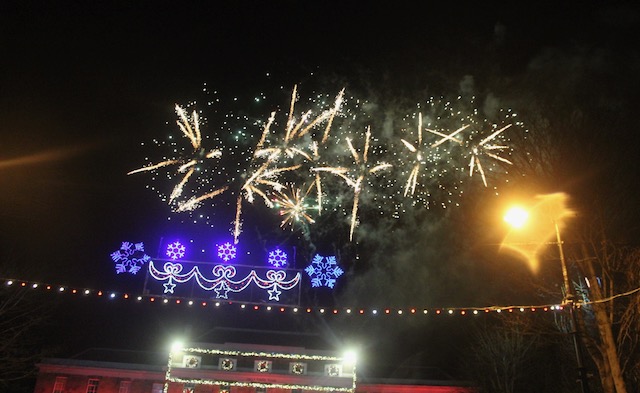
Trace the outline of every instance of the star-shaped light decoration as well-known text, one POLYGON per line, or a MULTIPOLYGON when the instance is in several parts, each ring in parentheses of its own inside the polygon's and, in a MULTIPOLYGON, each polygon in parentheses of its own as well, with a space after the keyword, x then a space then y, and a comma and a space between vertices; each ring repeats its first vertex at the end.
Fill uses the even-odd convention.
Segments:
POLYGON ((268 291, 269 295, 269 300, 271 300, 280 301, 279 297, 282 292, 278 290, 276 286, 275 286, 270 290, 268 291))

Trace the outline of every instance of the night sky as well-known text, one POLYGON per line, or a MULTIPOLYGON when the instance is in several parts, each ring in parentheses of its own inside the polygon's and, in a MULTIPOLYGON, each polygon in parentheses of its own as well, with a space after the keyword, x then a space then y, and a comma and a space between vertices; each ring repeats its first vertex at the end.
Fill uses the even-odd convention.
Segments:
MULTIPOLYGON (((626 194, 627 223, 638 216, 632 198, 636 176, 637 125, 632 122, 637 93, 640 58, 630 39, 638 32, 638 7, 578 2, 469 2, 465 4, 396 2, 272 1, 210 2, 71 2, 3 1, 0 10, 0 276, 99 289, 141 291, 142 279, 116 276, 109 255, 124 241, 143 241, 151 249, 167 231, 176 231, 177 220, 167 223, 170 210, 147 186, 148 175, 126 176, 127 172, 146 164, 142 144, 176 131, 174 106, 202 98, 204 84, 229 102, 236 96, 244 100, 262 91, 282 99, 277 104, 287 108, 287 93, 297 83, 333 96, 342 86, 365 95, 390 108, 444 94, 455 97, 472 76, 479 95, 493 94, 506 97, 516 110, 529 111, 532 96, 554 111, 548 118, 569 122, 577 116, 600 120, 584 131, 600 133, 598 139, 575 137, 574 147, 586 141, 583 151, 592 165, 565 162, 554 181, 540 182, 526 191, 541 193, 563 191, 577 194, 578 200, 589 200, 593 189, 601 190, 597 198, 605 200, 626 194), (567 96, 583 111, 558 115, 567 96), (518 89, 536 85, 545 95, 518 89)), ((317 239, 317 247, 339 244, 346 257, 367 259, 364 266, 345 260, 352 286, 342 286, 342 298, 327 297, 332 302, 367 305, 367 290, 377 300, 386 298, 395 307, 410 301, 431 306, 470 305, 475 300, 510 303, 515 299, 483 298, 494 282, 489 278, 496 266, 483 271, 469 254, 453 251, 469 233, 470 219, 487 219, 479 202, 474 202, 465 218, 440 212, 432 223, 424 213, 406 219, 406 227, 418 228, 425 246, 419 256, 383 240, 386 224, 377 224, 375 212, 363 212, 368 233, 376 233, 382 240, 350 244, 343 239, 349 229, 336 229, 343 240, 317 239), (432 260, 431 268, 413 275, 414 264, 432 260), (468 268, 466 273, 443 265, 458 259, 457 269, 468 268), (392 278, 384 267, 397 261, 392 278), (415 285, 402 285, 411 278, 415 285)), ((52 322, 68 353, 86 346, 116 346, 147 350, 179 332, 198 340, 231 340, 234 326, 255 340, 271 340, 274 336, 250 331, 283 329, 298 346, 314 336, 314 345, 336 347, 353 338, 348 332, 360 328, 341 320, 332 325, 321 320, 292 320, 153 310, 144 322, 135 319, 141 310, 129 305, 98 306, 90 302, 72 301, 96 335, 70 337, 63 334, 70 321, 52 322)), ((400 351, 420 343, 431 364, 454 370, 451 358, 434 356, 448 347, 438 332, 441 322, 426 327, 421 324, 379 325, 359 344, 403 358, 415 355, 415 350, 400 351)), ((558 123, 551 125, 560 141, 569 138, 558 123)), ((256 220, 278 228, 279 220, 261 216, 256 220)), ((637 224, 627 226, 628 233, 638 234, 637 224)), ((402 228, 388 227, 389 233, 404 233, 402 228)), ((53 301, 64 309, 64 299, 53 301)), ((264 108, 264 119, 273 108, 264 108)), ((247 108, 258 114, 263 108, 247 108)))

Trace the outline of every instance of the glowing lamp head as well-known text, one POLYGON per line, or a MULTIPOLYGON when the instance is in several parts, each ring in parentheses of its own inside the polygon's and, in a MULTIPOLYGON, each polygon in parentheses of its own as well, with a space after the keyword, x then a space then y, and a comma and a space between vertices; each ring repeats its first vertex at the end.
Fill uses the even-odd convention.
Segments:
POLYGON ((508 223, 512 227, 518 229, 523 227, 526 223, 529 217, 528 211, 521 207, 513 207, 507 211, 504 217, 504 221, 508 223))
POLYGON ((184 345, 182 341, 174 341, 171 345, 171 351, 173 352, 177 352, 183 349, 184 345))
POLYGON ((357 354, 355 350, 348 350, 344 353, 343 358, 343 363, 349 365, 355 365, 357 360, 357 354))

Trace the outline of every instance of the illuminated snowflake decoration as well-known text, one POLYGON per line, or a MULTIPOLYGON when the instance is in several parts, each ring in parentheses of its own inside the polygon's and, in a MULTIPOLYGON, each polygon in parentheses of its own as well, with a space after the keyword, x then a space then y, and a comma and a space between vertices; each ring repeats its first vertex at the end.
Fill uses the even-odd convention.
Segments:
POLYGON ((337 278, 345 272, 337 265, 336 257, 332 256, 324 257, 316 253, 310 265, 304 269, 311 278, 312 287, 319 287, 326 286, 324 287, 334 288, 337 278))
POLYGON ((175 260, 183 258, 185 255, 186 247, 179 242, 177 241, 168 245, 166 250, 166 254, 170 259, 175 260))
POLYGON ((111 257, 115 264, 116 274, 125 273, 136 274, 144 263, 150 260, 150 257, 144 253, 144 246, 142 242, 139 243, 123 242, 120 249, 112 253, 111 257))
POLYGON ((287 264, 287 254, 283 251, 279 249, 275 249, 277 250, 271 251, 269 252, 268 259, 268 263, 273 266, 277 268, 286 266, 287 264))
POLYGON ((218 257, 220 257, 225 262, 230 260, 236 258, 236 247, 229 242, 220 245, 218 245, 218 257))

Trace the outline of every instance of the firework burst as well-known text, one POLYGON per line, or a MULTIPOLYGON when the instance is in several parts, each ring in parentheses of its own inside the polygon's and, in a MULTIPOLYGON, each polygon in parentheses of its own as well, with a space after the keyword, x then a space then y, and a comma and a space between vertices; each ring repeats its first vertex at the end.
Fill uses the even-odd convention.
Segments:
POLYGON ((480 157, 484 155, 495 160, 503 162, 512 166, 512 162, 495 153, 509 148, 505 145, 497 145, 488 143, 493 140, 500 134, 511 126, 511 123, 493 132, 492 134, 485 138, 476 145, 472 147, 472 155, 469 164, 469 175, 472 176, 475 168, 481 176, 484 186, 487 187, 487 182, 484 170, 481 162, 480 157))
MULTIPOLYGON (((419 111, 402 117, 401 137, 384 128, 382 143, 375 139, 368 124, 375 124, 372 114, 378 106, 352 97, 345 99, 344 88, 336 96, 323 94, 308 98, 305 111, 299 111, 298 85, 295 85, 287 102, 288 111, 279 125, 278 111, 270 111, 267 119, 259 114, 252 117, 230 114, 220 121, 221 127, 212 132, 219 148, 209 150, 203 146, 210 136, 202 132, 198 112, 189 113, 176 104, 177 124, 181 137, 169 141, 174 153, 128 173, 153 173, 153 179, 171 180, 170 192, 161 195, 176 212, 205 212, 205 202, 231 206, 232 231, 236 244, 242 231, 243 208, 257 200, 280 213, 280 227, 301 227, 304 231, 327 209, 342 215, 350 221, 349 238, 352 242, 361 216, 365 217, 368 209, 377 207, 381 213, 392 213, 396 219, 408 207, 456 204, 463 193, 463 184, 474 174, 481 178, 485 188, 493 178, 490 174, 511 163, 506 131, 521 125, 513 119, 488 121, 460 97, 454 102, 430 99, 426 108, 419 105, 419 111), (359 144, 348 136, 359 129, 365 131, 359 144), (379 176, 392 168, 388 176, 379 176)), ((509 111, 507 118, 516 116, 509 111)))
POLYGON ((304 193, 300 188, 296 188, 293 186, 288 187, 287 192, 279 191, 276 194, 273 201, 275 207, 279 209, 279 213, 283 218, 280 226, 283 227, 290 224, 292 231, 295 223, 312 224, 316 222, 309 213, 312 210, 317 210, 317 207, 311 207, 307 202, 307 197, 313 186, 312 184, 304 193))
POLYGON ((311 155, 305 151, 302 140, 310 131, 325 121, 327 122, 322 138, 323 144, 328 138, 329 134, 334 118, 339 111, 343 101, 344 89, 336 96, 333 107, 323 111, 313 119, 312 116, 312 110, 308 110, 301 115, 297 120, 294 115, 297 98, 297 84, 293 89, 291 99, 289 112, 284 134, 279 142, 273 147, 264 147, 266 141, 275 118, 276 112, 272 112, 270 117, 265 126, 262 134, 254 153, 255 157, 267 157, 268 162, 276 161, 280 158, 285 156, 291 159, 296 156, 300 156, 309 161, 313 160, 311 155))
POLYGON ((331 173, 343 179, 353 190, 353 202, 351 214, 350 234, 348 239, 353 240, 353 236, 357 220, 357 216, 359 205, 360 195, 363 189, 366 178, 392 166, 390 163, 378 162, 372 165, 369 161, 369 153, 371 138, 371 134, 370 127, 367 127, 362 153, 359 153, 352 143, 350 138, 346 138, 346 143, 354 162, 354 169, 342 167, 326 167, 314 168, 315 171, 323 171, 331 173))
POLYGON ((202 135, 200 129, 200 121, 197 112, 193 111, 191 118, 188 117, 184 109, 176 104, 175 109, 179 118, 176 122, 184 137, 188 139, 192 148, 186 152, 183 157, 175 159, 169 159, 128 172, 128 175, 144 172, 151 172, 167 166, 176 165, 176 174, 181 178, 173 188, 169 196, 168 201, 169 205, 178 206, 174 209, 179 212, 183 211, 192 210, 200 206, 201 202, 207 199, 215 197, 225 191, 228 187, 224 187, 211 191, 207 192, 202 195, 189 197, 185 202, 179 199, 183 194, 185 186, 196 171, 199 171, 199 167, 203 165, 205 160, 221 158, 223 152, 219 149, 205 149, 202 144, 202 135))

